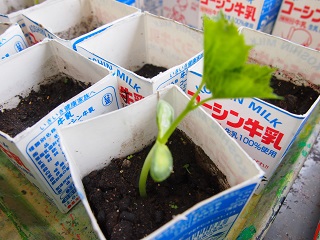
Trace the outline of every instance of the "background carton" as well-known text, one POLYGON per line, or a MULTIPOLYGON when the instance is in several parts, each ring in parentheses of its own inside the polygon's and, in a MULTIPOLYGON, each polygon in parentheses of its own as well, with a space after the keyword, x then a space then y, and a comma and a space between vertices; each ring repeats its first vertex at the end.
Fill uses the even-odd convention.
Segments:
POLYGON ((232 20, 238 27, 243 26, 262 31, 267 33, 271 33, 278 14, 279 10, 282 0, 266 0, 258 1, 254 0, 250 1, 244 0, 219 0, 215 1, 209 0, 200 0, 200 9, 199 28, 202 28, 202 17, 205 15, 212 17, 216 16, 221 9, 228 20, 232 20))
MULTIPOLYGON (((251 196, 263 173, 257 165, 223 129, 223 128, 199 107, 187 115, 179 126, 195 143, 203 149, 210 158, 225 175, 231 187, 224 191, 201 202, 176 217, 171 221, 148 236, 144 239, 205 239, 213 239, 219 235, 219 239, 224 239, 247 202, 251 196)), ((100 239, 105 239, 90 208, 81 179, 94 170, 102 168, 114 158, 125 157, 143 148, 154 140, 157 134, 156 117, 156 105, 159 98, 166 100, 174 107, 175 114, 179 114, 190 100, 177 86, 171 85, 155 94, 127 107, 111 113, 102 115, 92 119, 72 126, 59 129, 59 133, 63 150, 70 164, 73 179, 82 201, 91 219, 92 224, 100 239), (111 140, 106 142, 106 136, 110 136, 111 140)))
MULTIPOLYGON (((287 111, 283 110, 260 99, 252 98, 222 100, 218 99, 204 104, 204 109, 220 122, 230 136, 236 139, 239 143, 247 152, 260 166, 265 173, 265 178, 255 193, 259 193, 267 183, 301 129, 304 125, 315 108, 319 107, 320 97, 318 98, 306 114, 302 115, 293 114, 287 111), (251 124, 251 120, 259 125, 262 131, 256 130, 251 124)), ((319 52, 315 51, 276 37, 243 27, 241 31, 245 37, 247 44, 254 46, 250 54, 250 60, 259 64, 274 67, 278 69, 275 75, 280 79, 293 82, 298 85, 305 85, 309 86, 313 84, 318 91, 320 83, 319 52)), ((202 75, 203 62, 202 60, 188 72, 187 91, 189 96, 193 95, 197 87, 200 83, 202 75)), ((204 88, 199 96, 201 100, 206 98, 211 94, 209 90, 204 88)))
POLYGON ((163 0, 136 0, 136 7, 140 8, 143 11, 147 11, 153 14, 160 16, 162 16, 163 10, 163 0))
POLYGON ((308 47, 318 50, 320 50, 320 28, 319 24, 320 20, 320 1, 308 0, 304 1, 284 0, 281 6, 278 17, 273 30, 271 34, 284 38, 302 45, 308 47))
POLYGON ((112 0, 52 0, 41 7, 31 12, 26 12, 23 16, 27 31, 27 38, 31 45, 41 41, 45 38, 56 39, 67 46, 76 50, 76 45, 80 42, 98 33, 111 26, 114 22, 122 20, 122 19, 140 12, 140 10, 120 2, 112 0), (81 23, 81 21, 86 21, 89 17, 98 22, 101 26, 87 33, 86 32, 81 35, 70 40, 60 38, 56 33, 67 31, 72 28, 81 23))
POLYGON ((45 2, 50 0, 39 0, 39 3, 35 5, 33 0, 0 0, 0 22, 7 22, 18 23, 21 19, 21 14, 26 11, 30 10, 33 8, 43 4, 45 2))
POLYGON ((199 28, 199 10, 200 0, 137 0, 135 5, 143 11, 147 11, 153 14, 166 17, 195 28, 199 28))
POLYGON ((200 0, 173 0, 175 1, 169 0, 163 0, 163 10, 162 14, 163 16, 177 21, 195 28, 199 28, 199 10, 200 0))
POLYGON ((78 45, 79 52, 93 61, 95 61, 116 73, 119 81, 119 85, 124 105, 127 105, 139 100, 172 83, 178 85, 185 91, 187 69, 202 58, 203 40, 203 35, 201 31, 193 29, 180 23, 144 12, 117 23, 100 33, 78 45), (152 78, 145 78, 134 73, 147 63, 169 69, 152 78))
POLYGON ((280 8, 282 0, 265 0, 261 1, 253 0, 196 0, 136 0, 136 6, 144 11, 148 11, 157 15, 167 17, 196 28, 202 29, 202 19, 204 15, 206 15, 212 18, 216 16, 221 9, 228 20, 233 20, 238 27, 243 26, 262 31, 267 33, 271 33, 280 8))
POLYGON ((0 149, 7 155, 14 165, 52 201, 62 212, 66 212, 79 201, 76 191, 72 182, 68 164, 60 149, 59 138, 56 131, 61 126, 81 121, 106 112, 116 110, 121 106, 117 90, 117 83, 115 77, 109 74, 108 70, 90 61, 74 51, 53 40, 49 40, 31 47, 0 62, 0 71, 5 77, 1 79, 0 100, 1 109, 11 109, 19 103, 19 95, 26 96, 32 89, 36 90, 45 79, 58 73, 62 72, 80 81, 95 83, 90 87, 66 102, 58 106, 35 124, 12 138, 4 132, 0 132, 0 149))
POLYGON ((27 48, 28 47, 27 42, 23 33, 19 25, 18 24, 4 23, 0 23, 0 59, 3 59, 8 57, 27 48))
MULTIPOLYGON (((0 0, 0 22, 9 23, 15 23, 19 24, 20 27, 22 32, 27 36, 27 29, 23 19, 22 14, 28 12, 32 12, 32 11, 42 7, 42 6, 50 1, 54 1, 52 0, 39 0, 38 4, 34 5, 34 0, 0 0)), ((27 45, 30 46, 30 42, 28 42, 28 40, 24 35, 23 37, 26 41, 27 45)))

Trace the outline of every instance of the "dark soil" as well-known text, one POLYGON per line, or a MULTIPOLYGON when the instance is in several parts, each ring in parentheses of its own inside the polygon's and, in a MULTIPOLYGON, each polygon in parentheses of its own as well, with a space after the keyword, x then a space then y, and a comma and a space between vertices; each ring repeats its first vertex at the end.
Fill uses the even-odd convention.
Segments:
POLYGON ((84 18, 81 21, 81 22, 70 28, 68 30, 56 33, 55 34, 62 39, 67 40, 71 40, 75 38, 90 32, 103 25, 103 23, 99 21, 97 17, 93 16, 88 16, 90 17, 84 18))
POLYGON ((19 96, 20 102, 16 108, 8 109, 1 109, 0 114, 0 130, 6 133, 12 137, 14 137, 28 127, 31 127, 56 107, 62 103, 68 100, 90 86, 92 84, 88 84, 75 80, 70 76, 60 73, 45 80, 46 84, 40 85, 40 90, 38 91, 31 90, 28 96, 24 97, 19 96))
POLYGON ((174 171, 168 179, 160 183, 156 183, 149 177, 147 184, 147 189, 148 197, 144 198, 140 197, 138 187, 139 178, 143 163, 151 147, 149 146, 139 152, 122 159, 113 159, 109 165, 102 169, 94 171, 83 178, 83 182, 90 205, 103 232, 107 239, 141 239, 157 229, 169 221, 176 215, 185 211, 195 204, 216 194, 230 187, 229 186, 225 177, 217 168, 203 151, 192 142, 183 132, 177 130, 169 140, 168 146, 173 154, 174 164, 174 171))
POLYGON ((283 97, 284 99, 280 100, 264 99, 265 101, 270 103, 283 109, 295 114, 301 115, 306 113, 319 96, 319 93, 312 88, 308 86, 299 86, 287 81, 279 80, 273 76, 271 80, 271 86, 274 90, 274 93, 278 95, 283 97))
POLYGON ((146 78, 152 78, 158 75, 158 74, 167 70, 167 68, 159 66, 156 66, 152 64, 144 64, 139 70, 135 71, 135 73, 146 78))

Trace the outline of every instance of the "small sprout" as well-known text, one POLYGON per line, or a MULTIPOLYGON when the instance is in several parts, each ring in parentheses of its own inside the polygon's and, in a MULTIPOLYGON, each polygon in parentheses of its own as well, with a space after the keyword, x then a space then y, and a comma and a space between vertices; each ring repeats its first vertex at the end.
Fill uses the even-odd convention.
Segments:
POLYGON ((171 202, 169 204, 170 208, 174 209, 178 209, 178 207, 175 203, 171 202))
POLYGON ((127 156, 128 161, 129 160, 133 158, 133 155, 128 155, 130 156, 127 156))
MULTIPOLYGON (((216 21, 211 20, 207 17, 204 18, 204 63, 202 81, 183 111, 174 119, 174 111, 171 105, 165 101, 160 99, 157 106, 157 115, 158 135, 155 143, 146 158, 140 175, 139 184, 139 191, 141 196, 146 197, 146 183, 149 172, 152 178, 156 181, 162 181, 169 177, 172 172, 173 161, 171 153, 166 145, 169 138, 176 128, 187 114, 198 107, 211 100, 218 98, 246 98, 250 97, 269 98, 279 99, 279 97, 273 93, 273 89, 270 86, 270 82, 274 69, 256 64, 248 64, 248 57, 251 46, 246 45, 244 37, 240 34, 235 24, 226 20, 221 11, 216 21), (213 94, 207 98, 197 102, 197 98, 204 86, 213 94)), ((184 166, 190 174, 187 164, 184 166)))
POLYGON ((185 146, 187 143, 184 138, 180 138, 181 141, 185 146))
POLYGON ((190 170, 189 172, 189 166, 191 165, 188 164, 186 164, 182 167, 185 168, 188 173, 191 174, 190 170))

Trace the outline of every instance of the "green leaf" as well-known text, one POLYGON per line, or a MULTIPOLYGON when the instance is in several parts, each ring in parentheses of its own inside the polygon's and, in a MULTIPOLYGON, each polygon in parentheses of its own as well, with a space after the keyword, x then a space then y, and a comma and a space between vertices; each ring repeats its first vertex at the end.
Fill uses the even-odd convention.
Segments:
POLYGON ((243 35, 239 34, 237 27, 232 22, 228 22, 223 16, 222 11, 217 21, 210 20, 208 17, 204 18, 204 59, 203 80, 206 86, 212 93, 214 98, 243 98, 247 97, 270 98, 278 98, 273 92, 273 90, 270 86, 270 80, 274 70, 268 67, 263 67, 257 64, 248 64, 247 61, 251 47, 251 46, 246 45, 243 35))
POLYGON ((157 142, 156 142, 154 146, 154 151, 152 156, 152 160, 150 170, 150 174, 154 181, 159 182, 163 181, 170 176, 171 172, 173 168, 173 159, 170 151, 167 145, 157 142))
POLYGON ((160 99, 158 102, 157 107, 157 116, 158 134, 158 140, 159 140, 163 137, 166 132, 170 127, 174 119, 174 110, 171 105, 167 102, 163 100, 160 99))

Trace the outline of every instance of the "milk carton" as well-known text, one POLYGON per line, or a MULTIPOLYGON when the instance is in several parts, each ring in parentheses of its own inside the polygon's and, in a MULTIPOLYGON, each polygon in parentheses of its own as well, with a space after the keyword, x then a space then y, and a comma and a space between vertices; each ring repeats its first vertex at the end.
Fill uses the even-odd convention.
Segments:
POLYGON ((311 0, 301 1, 288 0, 284 0, 281 6, 279 14, 273 30, 271 34, 287 39, 291 41, 313 49, 320 50, 320 28, 319 24, 320 20, 320 1, 311 0))
POLYGON ((238 27, 242 26, 262 31, 270 34, 272 30, 277 17, 282 0, 260 0, 262 1, 254 0, 200 0, 200 4, 199 27, 203 26, 202 25, 202 18, 204 15, 208 16, 212 18, 216 16, 222 10, 228 20, 233 21, 238 27))
MULTIPOLYGON (((265 173, 265 176, 256 193, 260 193, 287 152, 289 148, 312 113, 319 110, 320 106, 320 97, 318 97, 308 111, 303 115, 294 114, 257 98, 231 99, 218 99, 205 103, 203 107, 207 111, 223 126, 230 136, 234 138, 260 166, 265 173)), ((251 61, 263 65, 271 66, 277 69, 276 75, 278 79, 288 81, 298 85, 312 86, 319 91, 320 81, 319 82, 320 70, 319 65, 320 63, 319 52, 313 50, 274 36, 246 28, 242 28, 241 32, 244 36, 248 45, 254 45, 249 57, 251 61)), ((201 81, 203 68, 203 62, 202 60, 188 71, 187 90, 187 95, 192 96, 201 81)), ((210 91, 204 87, 201 92, 199 101, 212 95, 210 91)))
POLYGON ((199 28, 199 10, 200 0, 173 0, 175 1, 169 0, 163 0, 163 12, 162 14, 163 16, 177 21, 195 28, 199 28))
POLYGON ((170 84, 176 84, 185 90, 186 86, 186 76, 188 68, 193 65, 202 58, 203 40, 203 35, 201 31, 189 27, 174 21, 145 12, 117 23, 100 33, 91 38, 84 41, 78 45, 78 50, 81 54, 115 72, 119 81, 120 92, 124 105, 128 105, 145 97, 170 84), (153 77, 149 78, 144 77, 134 73, 146 64, 164 67, 166 70, 153 77))
POLYGON ((32 89, 37 91, 40 84, 44 84, 51 77, 59 73, 63 73, 85 83, 92 83, 92 86, 86 89, 66 102, 62 103, 33 125, 14 136, 10 136, 6 132, 0 131, 0 148, 21 172, 63 212, 70 210, 79 200, 77 193, 71 178, 68 164, 61 150, 57 130, 60 126, 72 124, 106 112, 115 110, 120 108, 120 103, 116 78, 110 74, 107 69, 93 62, 54 40, 46 40, 41 43, 28 48, 0 62, 0 72, 4 76, 1 80, 0 97, 1 110, 15 108, 19 102, 19 96, 27 96, 32 89))
MULTIPOLYGON (((188 114, 186 118, 177 127, 188 135, 196 145, 200 146, 213 162, 226 177, 230 186, 225 190, 198 203, 184 212, 176 216, 170 221, 143 239, 147 240, 156 239, 160 240, 175 239, 216 239, 217 235, 221 239, 225 239, 240 213, 252 195, 263 173, 256 164, 230 136, 225 132, 223 128, 206 113, 200 107, 188 114)), ((189 99, 175 84, 160 90, 157 94, 153 94, 136 103, 114 112, 100 116, 78 124, 59 129, 59 133, 63 150, 70 164, 73 179, 82 201, 91 220, 93 227, 100 239, 106 239, 101 230, 93 213, 93 207, 89 205, 88 199, 82 182, 83 178, 91 172, 103 168, 114 158, 122 158, 141 150, 155 139, 157 134, 156 117, 157 102, 162 99, 170 103, 174 110, 175 114, 179 114, 185 107, 189 99)))
POLYGON ((18 24, 6 23, 0 23, 0 59, 3 59, 8 57, 27 48, 28 46, 27 42, 23 33, 19 25, 18 24))
POLYGON ((39 0, 37 5, 34 0, 0 0, 0 22, 6 22, 19 23, 22 28, 22 24, 21 20, 22 20, 21 14, 26 11, 32 10, 32 9, 42 5, 44 3, 50 0, 39 0))
POLYGON ((22 15, 27 31, 27 38, 31 46, 41 41, 45 38, 56 39, 65 45, 76 50, 76 45, 82 41, 91 37, 109 27, 114 23, 141 11, 138 9, 120 2, 112 0, 52 0, 31 12, 31 10, 22 15))

